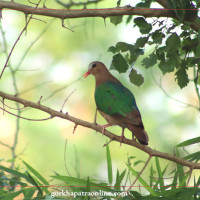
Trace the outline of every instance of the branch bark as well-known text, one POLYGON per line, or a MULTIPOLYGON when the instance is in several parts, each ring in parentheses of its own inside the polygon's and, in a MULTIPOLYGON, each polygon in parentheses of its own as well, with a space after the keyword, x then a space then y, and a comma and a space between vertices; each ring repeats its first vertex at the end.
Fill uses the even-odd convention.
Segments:
MULTIPOLYGON (((49 114, 52 118, 57 117, 68 120, 76 124, 76 125, 80 125, 97 131, 102 134, 102 128, 98 125, 79 119, 64 113, 55 110, 49 107, 42 105, 39 103, 35 103, 31 101, 26 100, 16 96, 5 93, 1 91, 0 92, 0 96, 4 99, 5 99, 20 103, 26 107, 29 107, 37 109, 49 114)), ((200 169, 200 163, 196 163, 188 161, 171 154, 161 152, 154 150, 147 146, 145 146, 136 142, 136 141, 124 138, 122 143, 135 147, 139 149, 144 152, 148 153, 150 157, 154 156, 169 160, 188 167, 191 169, 200 169)), ((116 141, 120 143, 121 141, 121 137, 114 134, 106 130, 105 131, 104 135, 111 139, 116 141)))
POLYGON ((170 17, 174 18, 176 16, 175 15, 172 11, 163 9, 151 8, 136 8, 128 6, 124 7, 111 8, 101 9, 75 9, 71 10, 65 9, 58 9, 38 8, 37 11, 34 7, 21 4, 12 1, 6 2, 8 1, 0 1, 0 10, 3 9, 9 9, 18 11, 22 12, 27 15, 28 14, 32 14, 37 15, 46 16, 63 19, 70 18, 97 17, 101 17, 105 18, 111 16, 135 15, 138 15, 148 17, 170 17))

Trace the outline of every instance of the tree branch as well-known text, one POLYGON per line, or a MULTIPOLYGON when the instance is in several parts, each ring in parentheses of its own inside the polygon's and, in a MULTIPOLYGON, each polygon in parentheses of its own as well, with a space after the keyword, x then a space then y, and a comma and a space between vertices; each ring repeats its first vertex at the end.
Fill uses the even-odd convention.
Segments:
POLYGON ((81 2, 75 2, 71 1, 68 3, 63 3, 63 2, 59 0, 55 0, 57 3, 63 6, 68 9, 72 7, 73 6, 84 6, 85 7, 90 4, 96 4, 102 1, 103 0, 94 0, 83 2, 79 1, 81 2))
POLYGON ((4 1, 0 1, 0 10, 3 9, 9 9, 18 11, 22 12, 27 15, 28 14, 40 15, 63 19, 68 18, 98 17, 102 17, 104 18, 112 16, 134 15, 139 15, 147 17, 170 17, 174 18, 175 14, 170 10, 161 9, 153 8, 136 8, 128 6, 124 7, 111 8, 101 9, 75 9, 71 10, 65 9, 57 9, 39 8, 35 9, 35 7, 25 5, 14 2, 8 1, 10 2, 4 1))
MULTIPOLYGON (((49 107, 41 105, 42 104, 32 102, 13 95, 8 94, 1 91, 0 92, 0 96, 4 99, 6 99, 17 102, 24 105, 24 106, 34 108, 42 111, 49 114, 52 118, 57 117, 68 120, 76 124, 76 125, 80 125, 97 131, 101 133, 102 135, 102 128, 98 125, 93 124, 95 123, 90 123, 80 119, 74 117, 52 109, 49 107)), ((136 142, 136 141, 124 138, 122 143, 135 147, 149 154, 150 157, 154 156, 169 160, 188 167, 194 169, 200 169, 200 163, 195 163, 191 162, 170 154, 161 152, 154 150, 147 146, 145 146, 136 142)), ((114 134, 106 130, 105 129, 104 135, 116 141, 121 142, 121 137, 114 134)))

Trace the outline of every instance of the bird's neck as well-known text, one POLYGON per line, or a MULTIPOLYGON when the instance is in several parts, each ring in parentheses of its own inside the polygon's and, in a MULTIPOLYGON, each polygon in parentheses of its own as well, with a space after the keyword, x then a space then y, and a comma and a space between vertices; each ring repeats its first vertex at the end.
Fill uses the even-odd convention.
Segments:
POLYGON ((104 83, 109 81, 110 82, 120 83, 120 81, 118 80, 113 76, 109 73, 108 74, 104 74, 104 76, 97 76, 99 75, 95 76, 96 84, 96 88, 100 85, 104 83))

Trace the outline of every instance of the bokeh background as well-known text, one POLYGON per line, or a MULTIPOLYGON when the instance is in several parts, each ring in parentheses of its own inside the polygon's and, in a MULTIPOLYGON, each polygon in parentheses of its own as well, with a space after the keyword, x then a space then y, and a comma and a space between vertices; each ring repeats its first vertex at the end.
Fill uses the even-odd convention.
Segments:
MULTIPOLYGON (((44 17, 38 17, 46 22, 32 20, 25 35, 22 36, 13 53, 10 61, 13 68, 17 68, 27 50, 28 52, 16 73, 16 79, 20 97, 36 102, 43 96, 41 103, 54 109, 60 110, 66 98, 73 92, 66 102, 63 111, 86 121, 93 122, 95 110, 94 93, 94 77, 90 76, 86 79, 82 78, 83 74, 87 71, 89 63, 95 60, 102 61, 109 69, 112 59, 112 54, 107 51, 110 46, 114 45, 119 41, 134 43, 140 35, 138 30, 131 23, 127 25, 123 23, 117 26, 110 23, 110 19, 94 18, 75 19, 65 20, 65 25, 74 30, 74 33, 62 27, 61 20, 44 17), (35 40, 42 32, 44 32, 36 42, 35 40)), ((16 151, 19 155, 16 160, 15 166, 25 170, 22 160, 24 160, 50 180, 50 176, 55 172, 67 176, 66 164, 71 175, 84 178, 88 176, 102 180, 107 180, 106 149, 102 147, 108 139, 95 131, 79 126, 73 135, 74 123, 61 119, 55 118, 50 120, 38 122, 21 120, 16 151), (66 139, 68 144, 65 149, 66 139)), ((134 93, 139 108, 141 112, 145 128, 150 137, 149 148, 173 154, 177 144, 185 140, 199 135, 200 125, 200 119, 199 112, 186 104, 198 105, 198 100, 192 83, 181 90, 174 81, 173 72, 163 77, 160 70, 155 67, 150 70, 144 69, 141 65, 142 55, 134 66, 145 78, 144 84, 138 88, 129 82, 128 73, 124 74, 111 70, 112 74, 134 93), (186 102, 184 104, 177 101, 186 102), (166 91, 168 96, 162 89, 166 91)), ((25 24, 25 16, 19 12, 4 10, 0 25, 4 31, 9 52, 25 24)), ((120 172, 125 169, 128 157, 135 156, 134 160, 146 161, 147 155, 135 148, 124 145, 120 147, 119 143, 110 142, 110 150, 113 164, 114 176, 118 168, 120 172)), ((16 129, 16 117, 0 111, 0 141, 12 146, 16 129)), ((8 67, 1 80, 0 90, 14 95, 13 79, 8 67)), ((0 144, 0 164, 10 167, 11 152, 8 148, 0 144)), ((35 119, 44 118, 48 115, 33 109, 28 109, 22 112, 22 116, 35 119)), ((2 69, 6 59, 2 35, 0 35, 0 68, 2 69)), ((116 1, 106 0, 97 5, 100 8, 116 6, 116 1)), ((111 127, 107 129, 120 136, 122 130, 118 127, 111 127)), ((189 153, 197 151, 200 145, 195 145, 186 149, 189 153)), ((47 2, 47 6, 60 8, 58 4, 52 0, 47 2)), ((99 124, 107 123, 99 114, 97 120, 99 124)), ((148 46, 143 58, 152 52, 152 47, 148 46)), ((143 176, 148 180, 149 169, 147 167, 143 176)), ((143 163, 134 166, 136 170, 140 170, 143 163)), ((131 138, 130 131, 125 132, 126 137, 131 138)), ((166 166, 167 161, 161 160, 162 167, 166 166)), ((14 102, 6 101, 7 105, 14 106, 14 102)), ((131 5, 135 5, 139 1, 130 1, 131 5)), ((169 162, 169 167, 173 167, 174 163, 169 162)), ((180 149, 180 153, 184 155, 184 151, 180 149)), ((191 71, 191 80, 193 75, 191 71)))

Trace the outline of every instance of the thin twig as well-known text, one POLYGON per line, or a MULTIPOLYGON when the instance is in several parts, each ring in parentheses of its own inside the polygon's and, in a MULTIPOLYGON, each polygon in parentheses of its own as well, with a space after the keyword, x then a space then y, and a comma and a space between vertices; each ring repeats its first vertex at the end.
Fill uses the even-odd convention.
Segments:
POLYGON ((64 102, 61 108, 60 112, 62 112, 64 106, 66 102, 69 98, 76 90, 75 88, 67 97, 64 102))
POLYGON ((2 108, 6 109, 4 108, 6 107, 10 109, 16 110, 19 111, 17 110, 21 110, 27 107, 23 106, 22 108, 14 108, 9 106, 4 103, 4 100, 0 100, 2 102, 3 106, 6 106, 2 108))
POLYGON ((71 175, 67 167, 67 163, 66 165, 67 161, 66 157, 67 143, 67 138, 65 141, 64 154, 64 160, 65 168, 68 174, 71 176, 71 175))
MULTIPOLYGON (((12 157, 11 168, 14 168, 15 160, 16 156, 16 152, 15 152, 18 140, 19 128, 20 118, 16 118, 16 129, 14 135, 14 140, 13 145, 11 151, 12 157)), ((11 74, 13 82, 14 90, 16 95, 18 94, 18 90, 17 83, 14 71, 12 66, 10 62, 11 61, 8 61, 9 67, 11 74)), ((7 57, 9 56, 8 52, 7 43, 4 31, 1 25, 0 24, 0 29, 3 37, 4 51, 4 52, 7 57)), ((17 113, 17 115, 20 116, 21 112, 21 110, 18 102, 14 102, 16 103, 17 113)), ((5 105, 3 102, 3 109, 5 109, 5 105)), ((4 102, 4 99, 3 100, 4 102)))
POLYGON ((194 81, 195 89, 198 99, 198 109, 200 112, 200 93, 198 85, 198 81, 200 68, 197 68, 197 72, 195 68, 197 67, 195 66, 194 66, 193 69, 194 77, 194 81))
POLYGON ((193 169, 191 167, 190 172, 187 182, 187 186, 188 186, 192 175, 193 169))
POLYGON ((22 91, 17 94, 20 95, 21 95, 27 92, 29 92, 33 90, 43 86, 47 84, 53 82, 51 81, 48 81, 44 82, 29 88, 22 91))
POLYGON ((0 141, 0 144, 10 149, 12 149, 12 147, 11 146, 0 141))
MULTIPOLYGON (((11 49, 11 50, 4 65, 3 69, 0 75, 0 79, 1 79, 4 72, 6 68, 7 66, 8 68, 8 63, 11 56, 13 52, 15 47, 19 41, 22 35, 25 31, 26 30, 28 25, 32 18, 33 14, 31 14, 31 15, 27 22, 26 23, 25 27, 23 29, 19 35, 12 48, 11 49)), ((38 7, 41 1, 42 0, 39 0, 39 1, 36 6, 34 10, 37 10, 38 7)))
POLYGON ((113 141, 116 139, 113 137, 111 138, 110 139, 107 143, 106 143, 102 146, 105 147, 113 141))
MULTIPOLYGON (((54 21, 53 19, 48 26, 34 39, 36 40, 33 40, 26 50, 19 62, 17 66, 16 67, 14 72, 21 71, 26 71, 21 69, 19 69, 19 68, 25 59, 29 52, 33 46, 46 32, 52 24, 54 21)), ((36 69, 34 70, 26 70, 27 71, 35 71, 40 69, 36 69)))
POLYGON ((73 135, 74 134, 77 128, 78 124, 75 124, 73 131, 73 135))
POLYGON ((97 121, 97 112, 98 108, 96 108, 95 113, 94 122, 92 122, 96 125, 97 124, 96 119, 97 121))
POLYGON ((81 79, 82 77, 81 75, 81 77, 74 81, 59 88, 55 90, 47 97, 42 100, 42 102, 46 101, 52 97, 59 92, 65 89, 70 86, 71 86, 81 79))
POLYGON ((155 83, 163 92, 167 97, 171 99, 184 105, 188 107, 195 108, 193 109, 199 110, 198 107, 191 104, 186 103, 180 100, 170 96, 164 89, 162 86, 162 83, 160 79, 160 83, 157 82, 153 74, 152 69, 151 71, 152 77, 155 83))
POLYGON ((43 97, 44 96, 40 96, 39 101, 38 99, 38 104, 40 104, 43 97))
POLYGON ((71 29, 66 26, 65 27, 64 20, 65 19, 60 20, 62 21, 62 27, 67 29, 71 31, 72 32, 73 32, 75 31, 71 29))
MULTIPOLYGON (((17 117, 17 120, 19 118, 31 121, 43 121, 48 120, 53 118, 51 117, 50 117, 42 119, 32 119, 24 117, 21 116, 10 112, 0 107, 1 110, 3 110, 8 113, 16 117, 17 117)), ((14 140, 16 141, 18 140, 14 140)), ((16 143, 18 142, 14 142, 16 143)), ((15 145, 14 144, 14 146, 15 146, 15 145)))
POLYGON ((129 188, 128 188, 126 192, 129 193, 129 192, 136 182, 143 172, 147 166, 152 157, 150 154, 149 157, 141 171, 137 174, 136 178, 129 188))

